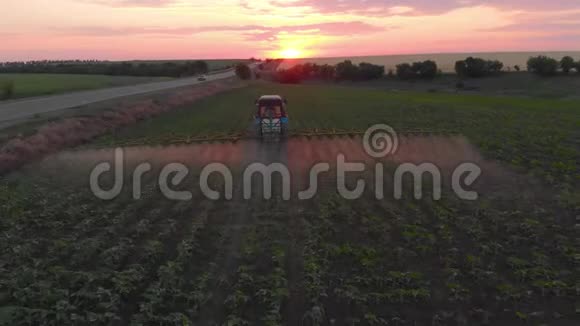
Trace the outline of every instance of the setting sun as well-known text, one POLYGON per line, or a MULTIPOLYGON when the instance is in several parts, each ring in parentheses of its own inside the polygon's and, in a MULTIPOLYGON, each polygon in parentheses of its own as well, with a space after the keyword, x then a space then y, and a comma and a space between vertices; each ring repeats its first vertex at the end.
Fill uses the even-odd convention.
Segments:
POLYGON ((299 58, 303 55, 302 51, 292 48, 288 48, 290 49, 285 49, 280 51, 278 55, 282 58, 290 59, 299 58))

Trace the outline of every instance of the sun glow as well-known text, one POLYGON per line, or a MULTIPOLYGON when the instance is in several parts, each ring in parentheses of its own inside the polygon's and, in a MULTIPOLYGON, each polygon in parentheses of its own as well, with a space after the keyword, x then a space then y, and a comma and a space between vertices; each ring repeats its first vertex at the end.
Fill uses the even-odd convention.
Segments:
POLYGON ((297 49, 293 48, 289 48, 287 49, 282 50, 279 52, 279 56, 280 58, 289 59, 299 58, 303 56, 303 52, 297 49))

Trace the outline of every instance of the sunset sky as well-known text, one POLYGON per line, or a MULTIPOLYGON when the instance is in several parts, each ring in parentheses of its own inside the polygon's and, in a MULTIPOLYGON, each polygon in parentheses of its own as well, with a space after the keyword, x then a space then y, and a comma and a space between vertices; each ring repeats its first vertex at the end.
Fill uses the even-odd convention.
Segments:
POLYGON ((183 0, 1 0, 0 23, 0 61, 44 59, 191 59, 269 57, 313 57, 450 52, 580 50, 580 0, 325 0, 223 0, 205 1, 183 0))

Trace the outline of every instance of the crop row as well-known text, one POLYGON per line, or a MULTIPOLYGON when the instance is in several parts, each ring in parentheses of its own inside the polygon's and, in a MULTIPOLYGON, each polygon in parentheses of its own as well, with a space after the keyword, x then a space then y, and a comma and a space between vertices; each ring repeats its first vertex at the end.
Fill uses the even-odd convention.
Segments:
MULTIPOLYGON (((404 199, 378 201, 367 196, 355 201, 347 201, 330 193, 322 194, 311 202, 283 202, 276 193, 271 201, 207 201, 197 192, 189 203, 164 200, 152 184, 146 185, 143 201, 132 201, 128 193, 111 202, 100 201, 75 186, 64 186, 55 192, 53 180, 23 178, 17 183, 7 183, 0 187, 1 238, 0 245, 0 277, 1 308, 11 312, 13 325, 153 324, 166 325, 280 325, 300 322, 307 325, 470 324, 533 322, 538 323, 573 322, 579 286, 575 276, 577 250, 574 225, 574 211, 563 209, 558 199, 549 197, 529 198, 516 194, 486 193, 476 202, 462 202, 444 191, 442 200, 415 200, 407 192, 404 199)), ((179 187, 192 189, 191 183, 179 187)))
POLYGON ((319 212, 308 217, 309 227, 304 254, 304 282, 309 304, 303 318, 311 325, 343 324, 347 325, 428 324, 445 325, 458 323, 481 324, 492 322, 514 323, 521 321, 548 322, 552 321, 569 322, 574 318, 573 298, 577 293, 578 286, 574 278, 574 255, 578 252, 573 246, 573 235, 545 212, 500 211, 487 207, 463 207, 451 200, 440 202, 414 202, 410 200, 400 204, 346 203, 340 199, 332 198, 319 207, 319 212))

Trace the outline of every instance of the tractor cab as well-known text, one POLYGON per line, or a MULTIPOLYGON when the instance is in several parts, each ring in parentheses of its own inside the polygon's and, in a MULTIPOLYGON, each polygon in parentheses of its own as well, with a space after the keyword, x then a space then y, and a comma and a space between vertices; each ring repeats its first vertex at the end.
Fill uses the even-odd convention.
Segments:
POLYGON ((257 111, 255 115, 255 119, 258 133, 260 136, 269 135, 285 135, 287 130, 288 124, 287 100, 279 95, 264 95, 257 99, 255 103, 256 105, 257 111))

